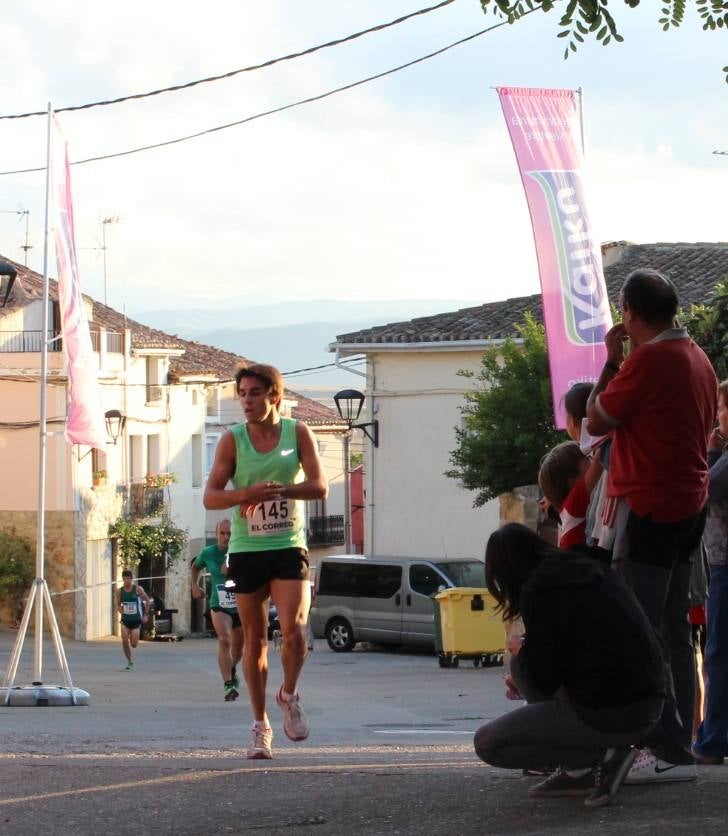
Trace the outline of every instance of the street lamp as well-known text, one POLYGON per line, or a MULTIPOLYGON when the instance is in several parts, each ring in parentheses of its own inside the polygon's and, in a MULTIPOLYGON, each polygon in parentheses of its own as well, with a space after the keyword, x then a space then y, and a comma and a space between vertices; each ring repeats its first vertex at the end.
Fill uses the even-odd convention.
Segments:
POLYGON ((105 413, 105 420, 107 432, 113 442, 115 447, 119 437, 123 431, 126 423, 126 417, 119 410, 113 409, 115 410, 110 410, 105 413))
POLYGON ((359 390, 347 389, 338 392, 334 397, 335 404, 340 417, 345 421, 350 429, 361 429, 364 433, 372 442, 374 447, 378 447, 378 420, 374 419, 373 421, 359 424, 355 423, 360 414, 365 397, 359 390), (372 428, 371 434, 368 428, 372 428))
POLYGON ((107 261, 106 252, 107 248, 106 241, 106 226, 109 224, 115 224, 121 221, 121 216, 109 216, 101 220, 102 230, 102 241, 103 263, 104 291, 104 305, 107 305, 107 261))

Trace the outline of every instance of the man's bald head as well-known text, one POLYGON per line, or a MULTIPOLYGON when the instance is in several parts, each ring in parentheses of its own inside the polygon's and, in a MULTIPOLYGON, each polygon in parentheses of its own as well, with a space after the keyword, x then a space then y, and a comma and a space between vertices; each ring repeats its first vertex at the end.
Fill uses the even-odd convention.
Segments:
POLYGON ((676 289, 672 282, 656 270, 648 269, 639 269, 632 272, 625 281, 621 291, 621 302, 630 308, 633 314, 650 326, 661 326, 670 327, 677 313, 678 307, 678 298, 676 289))

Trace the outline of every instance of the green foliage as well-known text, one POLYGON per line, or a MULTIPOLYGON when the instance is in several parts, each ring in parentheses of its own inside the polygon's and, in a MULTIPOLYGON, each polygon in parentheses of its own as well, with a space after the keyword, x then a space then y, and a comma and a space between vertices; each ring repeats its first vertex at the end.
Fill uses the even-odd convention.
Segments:
MULTIPOLYGON (((565 9, 560 3, 559 38, 568 38, 564 58, 577 51, 578 45, 584 42, 585 38, 592 37, 606 47, 611 41, 622 42, 623 38, 618 32, 616 23, 608 9, 608 0, 568 0, 565 9)), ((549 13, 555 6, 554 0, 479 0, 485 14, 490 8, 495 15, 505 19, 512 24, 528 13, 538 10, 549 13)), ((695 6, 704 30, 728 29, 728 0, 695 0, 695 6)), ((661 0, 658 23, 664 31, 681 26, 685 18, 686 0, 661 0)), ((640 0, 624 0, 625 5, 633 9, 640 5, 640 0)), ((728 83, 728 66, 723 68, 728 83)))
POLYGON ((693 305, 690 314, 690 318, 687 322, 687 327, 691 336, 705 352, 713 365, 719 380, 728 379, 728 274, 716 286, 716 294, 710 305, 693 305))
POLYGON ((0 530, 0 599, 4 599, 21 593, 29 588, 35 576, 35 557, 32 545, 27 539, 17 534, 14 528, 9 531, 0 530))
POLYGON ((109 527, 109 536, 117 539, 120 562, 123 568, 136 568, 143 557, 147 556, 153 560, 168 557, 171 563, 179 556, 188 538, 188 531, 174 527, 168 518, 163 517, 158 525, 143 524, 135 520, 121 517, 109 527))
POLYGON ((554 429, 551 388, 544 328, 527 313, 523 324, 517 330, 524 343, 520 345, 510 338, 502 345, 486 350, 477 374, 463 370, 459 374, 473 379, 476 388, 465 394, 465 405, 460 408, 464 426, 455 429, 458 448, 451 453, 450 460, 453 468, 444 475, 461 481, 466 489, 478 491, 474 506, 479 507, 489 500, 520 485, 535 483, 540 461, 544 454, 566 436, 554 429))

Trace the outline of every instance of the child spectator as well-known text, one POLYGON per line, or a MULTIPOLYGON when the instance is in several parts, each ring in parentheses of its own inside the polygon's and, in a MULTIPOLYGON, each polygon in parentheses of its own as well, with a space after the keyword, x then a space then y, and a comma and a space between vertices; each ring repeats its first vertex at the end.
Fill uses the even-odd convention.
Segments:
POLYGON ((538 483, 546 499, 558 510, 561 521, 559 531, 559 547, 567 549, 586 544, 586 519, 591 491, 601 475, 601 465, 597 457, 591 460, 582 452, 578 443, 571 441, 558 444, 542 460, 538 476, 538 483))

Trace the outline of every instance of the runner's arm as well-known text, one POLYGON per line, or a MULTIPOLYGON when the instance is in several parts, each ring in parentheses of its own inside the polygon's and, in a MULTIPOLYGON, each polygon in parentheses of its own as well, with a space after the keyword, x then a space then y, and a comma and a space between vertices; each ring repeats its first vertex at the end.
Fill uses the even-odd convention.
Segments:
POLYGON ((272 482, 263 482, 240 488, 226 488, 227 484, 235 472, 236 466, 236 450, 234 437, 231 432, 226 432, 217 446, 214 462, 206 486, 203 498, 203 506, 208 510, 224 510, 232 507, 249 505, 254 506, 262 502, 276 499, 280 494, 280 486, 272 482))
POLYGON ((328 494, 328 486, 318 454, 316 442, 312 432, 303 422, 296 422, 296 434, 300 461, 306 478, 303 482, 282 486, 279 490, 279 496, 286 498, 308 500, 326 498, 328 494))
POLYGON ((191 593, 193 597, 198 598, 204 597, 204 591, 199 584, 199 578, 202 570, 193 563, 191 570, 191 593))

